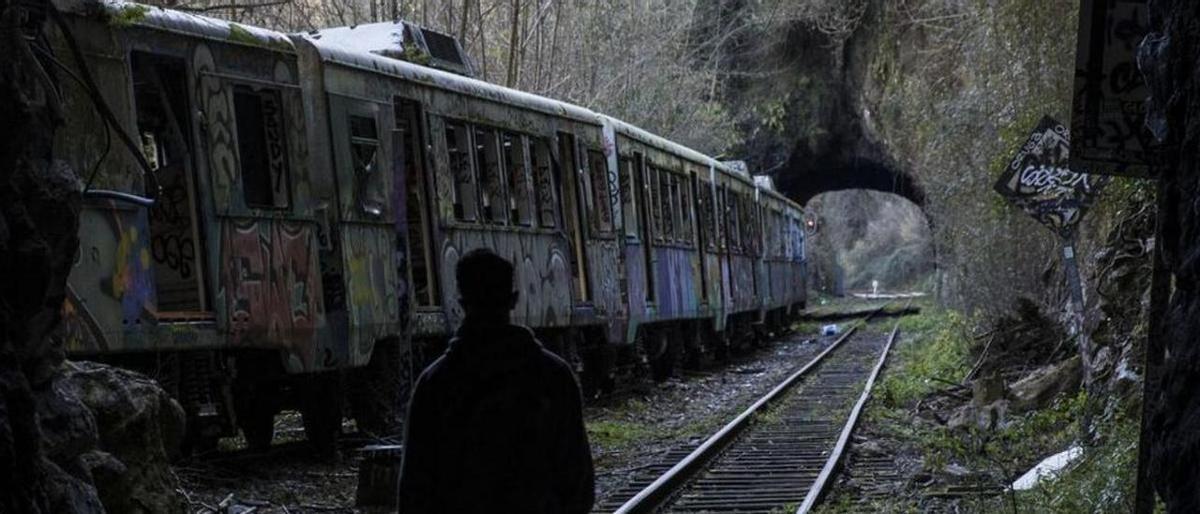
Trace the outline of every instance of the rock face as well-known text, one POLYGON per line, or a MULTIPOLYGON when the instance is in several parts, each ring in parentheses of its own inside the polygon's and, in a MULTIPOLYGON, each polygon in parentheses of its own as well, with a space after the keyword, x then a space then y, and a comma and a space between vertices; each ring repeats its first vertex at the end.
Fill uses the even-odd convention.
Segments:
POLYGON ((1168 153, 1163 171, 1165 197, 1159 203, 1166 208, 1160 234, 1165 266, 1173 276, 1173 291, 1162 324, 1162 334, 1167 356, 1162 367, 1162 387, 1158 396, 1147 398, 1152 404, 1153 414, 1148 424, 1151 447, 1152 482, 1171 512, 1200 512, 1200 465, 1200 376, 1200 258, 1200 216, 1195 203, 1200 196, 1200 68, 1195 65, 1200 56, 1200 35, 1196 30, 1196 20, 1200 19, 1200 3, 1190 0, 1158 0, 1151 3, 1151 30, 1164 37, 1160 55, 1150 57, 1143 67, 1158 93, 1152 100, 1168 130, 1167 138, 1178 151, 1168 153))
POLYGON ((1077 355, 1061 362, 1039 368, 1010 386, 1010 396, 1014 410, 1018 412, 1044 408, 1052 400, 1060 394, 1077 390, 1081 380, 1081 358, 1077 355))
POLYGON ((182 505, 178 500, 169 467, 170 457, 178 451, 183 439, 185 415, 181 407, 155 381, 134 372, 95 363, 74 362, 64 365, 64 374, 55 384, 55 392, 62 397, 77 399, 85 406, 95 421, 99 437, 98 449, 80 455, 91 474, 104 505, 110 512, 149 513, 182 512, 182 505))
MULTIPOLYGON (((78 243, 77 234, 80 203, 79 185, 74 175, 56 165, 53 159, 53 137, 58 121, 58 105, 52 76, 43 71, 52 66, 38 61, 30 45, 39 41, 26 35, 39 35, 44 17, 35 8, 40 2, 0 1, 0 55, 9 56, 0 61, 0 154, 0 485, 0 512, 40 514, 54 512, 104 512, 94 489, 79 470, 65 469, 48 458, 47 451, 59 451, 43 442, 37 414, 45 407, 40 400, 52 386, 53 371, 62 360, 62 351, 54 347, 49 336, 58 323, 67 278, 78 243)), ((53 419, 72 435, 55 442, 77 449, 89 447, 96 439, 94 427, 76 416, 83 412, 77 403, 65 402, 54 406, 63 415, 53 419)))
POLYGON ((54 159, 53 135, 61 120, 61 102, 52 65, 38 57, 32 46, 46 45, 42 33, 48 1, 0 1, 0 56, 0 103, 0 197, 0 513, 42 514, 124 512, 172 512, 180 510, 171 484, 165 483, 167 447, 177 446, 182 429, 182 412, 153 382, 130 373, 94 365, 64 365, 64 352, 53 336, 58 326, 68 278, 78 246, 78 224, 81 202, 81 184, 76 174, 54 159))

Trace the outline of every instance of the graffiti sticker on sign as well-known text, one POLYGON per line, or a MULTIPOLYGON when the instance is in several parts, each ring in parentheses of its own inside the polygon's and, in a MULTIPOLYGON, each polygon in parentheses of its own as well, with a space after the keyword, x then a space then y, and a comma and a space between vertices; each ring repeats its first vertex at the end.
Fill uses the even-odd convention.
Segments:
POLYGON ((1075 172, 1068 168, 1070 153, 1070 133, 1067 127, 1049 117, 1044 117, 995 184, 995 190, 1061 236, 1068 239, 1072 237, 1080 219, 1099 192, 1108 183, 1108 177, 1075 172))

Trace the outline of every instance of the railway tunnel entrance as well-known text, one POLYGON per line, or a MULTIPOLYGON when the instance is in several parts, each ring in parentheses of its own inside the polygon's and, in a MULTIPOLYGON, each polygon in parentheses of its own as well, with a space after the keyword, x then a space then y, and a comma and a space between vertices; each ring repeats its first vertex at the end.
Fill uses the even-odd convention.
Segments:
POLYGON ((805 207, 809 224, 808 251, 810 292, 818 298, 873 290, 933 292, 936 255, 931 223, 926 214, 926 193, 913 175, 888 156, 887 152, 865 134, 860 120, 844 120, 833 125, 827 137, 815 139, 801 138, 794 142, 787 158, 769 173, 781 191, 805 207))

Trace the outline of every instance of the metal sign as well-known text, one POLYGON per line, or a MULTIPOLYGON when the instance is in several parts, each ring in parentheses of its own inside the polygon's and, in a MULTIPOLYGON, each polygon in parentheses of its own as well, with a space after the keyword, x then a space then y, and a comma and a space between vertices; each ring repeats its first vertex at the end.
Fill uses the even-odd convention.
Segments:
POLYGON ((1154 136, 1145 127, 1145 107, 1149 92, 1137 63, 1138 47, 1149 31, 1148 0, 1081 0, 1076 59, 1074 109, 1071 126, 1075 141, 1071 163, 1074 169, 1086 169, 1095 174, 1147 177, 1153 173, 1156 146, 1154 136))
POLYGON ((1001 175, 995 186, 996 191, 1064 238, 1071 239, 1081 218, 1110 177, 1094 175, 1072 171, 1069 167, 1070 147, 1070 132, 1064 125, 1046 116, 1040 123, 1001 175))

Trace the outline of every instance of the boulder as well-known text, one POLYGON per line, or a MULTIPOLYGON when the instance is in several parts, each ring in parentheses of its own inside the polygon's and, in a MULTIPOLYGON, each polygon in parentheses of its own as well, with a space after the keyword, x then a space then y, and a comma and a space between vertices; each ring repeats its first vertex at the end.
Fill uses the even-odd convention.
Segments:
POLYGON ((1038 368, 1025 377, 1012 384, 1009 395, 1012 401, 1012 407, 1017 412, 1022 412, 1042 408, 1060 394, 1077 390, 1081 381, 1081 360, 1077 355, 1057 363, 1038 368))
POLYGON ((56 381, 55 388, 61 396, 78 399, 90 411, 99 435, 99 450, 79 456, 80 465, 93 479, 102 501, 108 511, 127 513, 169 513, 182 512, 183 508, 170 467, 170 456, 176 454, 182 442, 185 416, 181 407, 153 380, 134 372, 106 365, 87 362, 69 362, 64 364, 62 377, 56 381))
POLYGON ((972 403, 976 406, 982 406, 991 404, 1005 397, 1005 385, 1003 379, 998 375, 993 374, 985 377, 981 377, 975 380, 972 384, 972 403))
POLYGON ((1008 421, 1007 414, 1010 407, 1010 402, 1004 398, 983 406, 977 406, 973 403, 964 405, 955 410, 948 419, 946 425, 950 430, 965 429, 972 427, 982 430, 989 430, 1006 425, 1008 421))

